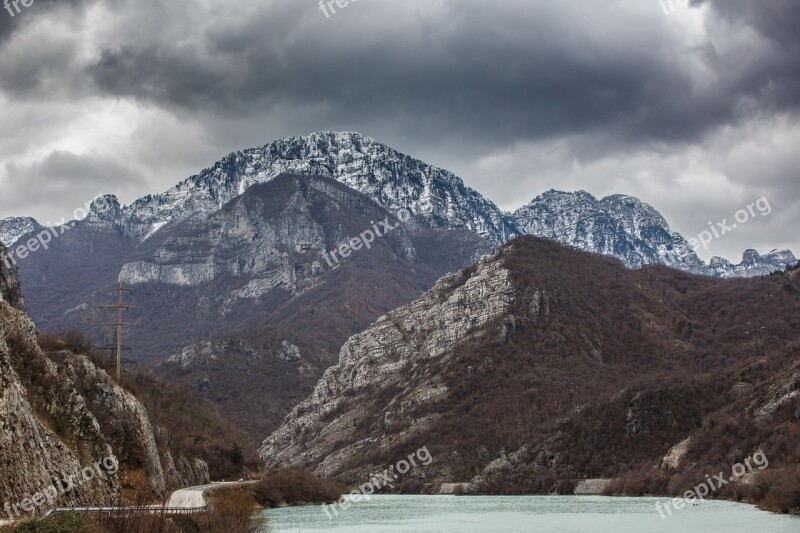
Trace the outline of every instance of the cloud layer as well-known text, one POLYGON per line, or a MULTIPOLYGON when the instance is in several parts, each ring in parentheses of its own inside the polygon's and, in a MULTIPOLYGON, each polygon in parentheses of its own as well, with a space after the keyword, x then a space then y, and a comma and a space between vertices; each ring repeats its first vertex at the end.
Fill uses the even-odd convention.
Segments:
POLYGON ((661 210, 676 229, 690 236, 762 196, 770 197, 774 213, 715 242, 711 253, 737 258, 745 247, 791 247, 800 253, 800 241, 789 228, 800 213, 797 182, 800 91, 800 4, 792 0, 706 0, 665 13, 657 0, 574 1, 506 0, 409 0, 401 3, 358 0, 327 19, 314 0, 216 2, 209 0, 135 2, 131 0, 38 1, 12 18, 0 11, 0 99, 4 127, 0 139, 0 216, 27 215, 56 220, 98 193, 114 192, 125 201, 165 189, 232 150, 263 144, 276 138, 322 130, 358 130, 406 152, 459 173, 467 183, 507 209, 515 209, 546 189, 585 189, 599 196, 620 192, 638 196, 661 210))

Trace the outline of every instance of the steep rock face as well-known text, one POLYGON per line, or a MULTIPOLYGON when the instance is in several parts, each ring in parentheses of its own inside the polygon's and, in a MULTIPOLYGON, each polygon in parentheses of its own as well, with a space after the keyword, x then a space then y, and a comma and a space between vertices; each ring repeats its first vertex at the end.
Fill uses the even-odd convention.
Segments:
MULTIPOLYGON (((19 503, 53 483, 53 479, 65 480, 72 475, 80 475, 82 468, 114 455, 103 437, 98 422, 70 381, 68 373, 45 357, 36 343, 35 328, 29 318, 21 311, 11 307, 6 300, 0 302, 0 444, 0 462, 3 466, 3 474, 0 478, 0 499, 11 504, 19 503), (44 389, 30 391, 32 382, 47 384, 48 394, 43 397, 44 389)), ((58 497, 57 505, 109 505, 116 502, 120 493, 120 478, 105 471, 58 497)), ((6 279, 13 278, 13 273, 4 273, 6 279)))
POLYGON ((190 460, 183 456, 179 456, 176 464, 170 452, 165 452, 163 459, 166 483, 171 487, 181 487, 202 485, 210 482, 209 469, 207 464, 203 461, 199 459, 190 460))
POLYGON ((145 409, 135 397, 115 384, 108 374, 91 363, 87 358, 67 352, 62 352, 54 356, 63 366, 65 372, 73 377, 74 383, 86 402, 88 408, 97 418, 105 440, 110 443, 116 456, 130 468, 140 467, 145 471, 152 490, 157 494, 163 494, 167 487, 152 427, 145 409))
POLYGON ((474 271, 451 274, 441 279, 436 286, 416 301, 379 318, 368 330, 351 338, 342 348, 338 364, 327 370, 310 397, 295 408, 280 428, 263 443, 260 454, 268 466, 291 464, 315 466, 318 473, 324 475, 341 474, 358 465, 360 453, 366 448, 381 446, 379 439, 385 428, 381 427, 366 431, 356 423, 372 407, 368 399, 378 382, 381 389, 391 391, 390 407, 384 414, 383 426, 406 425, 404 437, 435 426, 436 415, 415 418, 415 413, 428 404, 444 399, 451 393, 435 373, 418 375, 430 362, 447 358, 458 345, 469 341, 472 332, 504 314, 515 296, 507 272, 491 257, 480 260, 474 271), (410 375, 415 375, 414 386, 406 386, 410 375))
MULTIPOLYGON (((122 495, 122 479, 133 471, 142 470, 154 494, 163 494, 170 484, 165 478, 153 430, 144 407, 135 397, 114 383, 108 375, 83 356, 66 351, 45 354, 38 344, 36 327, 21 307, 21 293, 15 272, 0 262, 0 410, 0 462, 3 466, 0 478, 0 503, 18 504, 53 484, 53 480, 60 479, 65 487, 68 476, 76 476, 80 482, 43 507, 81 505, 112 505, 120 502, 122 495), (122 468, 96 468, 93 479, 83 480, 81 470, 106 459, 106 466, 112 462, 122 468)), ((185 481, 208 482, 208 467, 201 461, 181 458, 181 465, 172 481, 181 484, 185 481)))
POLYGON ((10 217, 12 218, 0 219, 0 243, 10 246, 14 244, 21 237, 42 227, 35 219, 28 217, 10 217))
MULTIPOLYGON (((764 372, 795 356, 800 333, 800 286, 792 272, 753 280, 716 280, 654 265, 637 270, 627 269, 616 260, 570 249, 548 240, 527 237, 513 240, 473 268, 447 276, 418 300, 390 313, 344 344, 338 364, 327 371, 308 398, 295 408, 259 450, 268 466, 298 465, 354 484, 425 444, 435 458, 432 464, 408 474, 415 481, 459 483, 474 478, 474 486, 489 492, 507 490, 556 491, 555 480, 617 477, 619 473, 660 465, 668 446, 681 441, 718 413, 742 422, 745 411, 766 418, 795 414, 796 380, 786 379, 763 395, 760 403, 727 412, 726 390, 739 390, 744 377, 763 393, 767 376, 739 369, 755 356, 771 363, 764 372), (752 321, 764 325, 753 335, 752 321)), ((716 419, 708 428, 725 428, 727 423, 716 419)))
MULTIPOLYGON (((120 280, 129 284, 136 284, 152 282, 189 287, 203 285, 223 275, 246 279, 247 283, 236 290, 235 296, 246 298, 257 298, 275 289, 281 289, 293 294, 297 289, 297 275, 293 258, 296 252, 303 249, 324 252, 325 240, 324 228, 315 221, 310 211, 313 205, 300 189, 289 197, 281 212, 264 216, 270 200, 263 195, 248 194, 240 197, 225 209, 201 220, 188 220, 182 229, 166 239, 150 258, 124 265, 120 274, 120 280)), ((317 261, 307 265, 308 275, 320 274, 323 266, 317 261)), ((313 187, 325 187, 323 183, 310 178, 307 183, 313 187)))
POLYGON ((4 301, 17 310, 24 311, 24 301, 18 277, 15 271, 11 265, 4 262, 3 259, 7 253, 7 248, 0 241, 0 301, 4 301))

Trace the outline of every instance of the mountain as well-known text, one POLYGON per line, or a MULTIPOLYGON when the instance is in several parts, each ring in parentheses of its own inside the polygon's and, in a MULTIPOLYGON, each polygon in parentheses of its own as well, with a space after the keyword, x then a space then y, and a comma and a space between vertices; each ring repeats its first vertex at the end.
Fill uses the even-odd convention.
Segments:
MULTIPOLYGON (((120 206, 115 197, 105 196, 98 199, 88 222, 95 228, 113 230, 138 242, 145 241, 167 228, 189 219, 213 214, 253 185, 267 182, 282 174, 327 176, 363 194, 391 212, 410 207, 432 226, 472 230, 494 246, 518 235, 525 234, 550 238, 580 249, 617 257, 633 269, 646 264, 661 263, 690 272, 719 277, 737 277, 759 275, 797 262, 791 252, 783 251, 747 264, 731 265, 715 258, 712 265, 707 265, 699 259, 685 238, 670 229, 665 219, 652 207, 631 196, 615 195, 599 200, 584 191, 572 193, 549 190, 513 213, 504 213, 453 174, 403 154, 364 135, 348 132, 318 132, 302 137, 291 137, 270 143, 262 147, 231 153, 214 165, 187 179, 162 194, 145 196, 128 206, 120 206)), ((0 241, 10 244, 39 227, 34 219, 15 219, 0 220, 0 241)))
POLYGON ((203 212, 167 225, 144 241, 130 237, 107 213, 119 213, 115 198, 99 198, 88 217, 51 242, 49 249, 36 252, 20 263, 29 307, 43 330, 54 331, 76 328, 102 340, 108 313, 100 307, 110 302, 107 288, 121 281, 136 288, 131 298, 142 310, 132 312, 140 326, 126 332, 125 344, 136 348, 134 359, 148 363, 162 363, 158 371, 201 392, 259 442, 309 390, 331 362, 344 341, 382 314, 417 297, 445 273, 463 267, 490 249, 487 242, 471 231, 434 226, 426 216, 388 210, 368 197, 328 177, 285 175, 251 187, 213 213, 203 212), (360 235, 370 240, 345 256, 329 254, 360 235), (292 348, 297 357, 285 355, 284 344, 292 348))
POLYGON ((256 148, 230 154, 211 167, 185 180, 163 194, 146 196, 125 207, 108 220, 120 225, 125 234, 144 241, 166 226, 179 223, 196 214, 215 212, 254 185, 265 183, 283 174, 327 176, 369 197, 392 212, 406 207, 425 214, 424 218, 442 227, 471 230, 497 245, 516 233, 495 205, 464 185, 462 180, 453 174, 400 153, 364 135, 344 132, 320 132, 301 137, 291 137, 256 148))
MULTIPOLYGON (((158 366, 158 371, 202 393, 257 441, 276 428, 287 412, 310 391, 346 340, 383 314, 418 297, 445 273, 461 269, 495 246, 522 232, 540 235, 583 249, 616 257, 634 269, 650 263, 669 262, 687 271, 711 274, 686 243, 653 208, 632 197, 614 196, 599 201, 586 193, 548 192, 514 214, 504 214, 451 173, 411 158, 360 134, 351 133, 317 133, 302 137, 293 137, 232 154, 161 195, 149 195, 123 207, 112 194, 95 198, 86 217, 50 231, 54 236, 48 246, 17 259, 31 314, 45 332, 77 328, 90 334, 99 344, 110 344, 103 324, 110 317, 100 307, 110 302, 107 288, 120 282, 134 286, 133 301, 143 309, 129 313, 139 326, 126 331, 125 343, 135 349, 134 359, 158 366), (328 253, 367 231, 375 232, 383 221, 393 230, 339 262, 328 253), (285 345, 300 358, 285 356, 285 345), (399 220, 400 213, 409 213, 406 223, 399 220)), ((747 269, 717 264, 714 276, 752 275, 781 267, 794 257, 789 252, 752 259, 747 269)), ((26 243, 33 232, 18 237, 26 243)))
POLYGON ((572 193, 550 190, 537 197, 531 202, 510 215, 510 219, 523 234, 548 238, 582 250, 620 258, 629 268, 638 268, 648 264, 663 264, 688 272, 716 277, 748 277, 765 275, 797 263, 795 256, 788 250, 774 251, 763 257, 753 250, 746 251, 742 263, 734 265, 716 256, 707 266, 696 254, 688 241, 679 233, 672 231, 663 216, 651 206, 631 196, 613 195, 599 200, 584 190, 572 193))
MULTIPOLYGON (((0 262, 0 410, 2 417, 0 428, 0 462, 3 466, 0 482, 0 499, 9 505, 5 512, 36 494, 45 494, 42 487, 61 488, 70 476, 80 475, 85 466, 96 471, 91 476, 85 475, 75 489, 49 494, 48 505, 113 505, 122 499, 124 489, 144 480, 145 486, 136 487, 146 493, 161 494, 169 487, 187 482, 208 481, 208 468, 202 460, 195 461, 200 470, 181 477, 176 470, 165 471, 161 461, 171 454, 167 448, 158 448, 154 428, 142 403, 129 392, 113 382, 109 375, 86 357, 70 351, 66 343, 54 351, 46 351, 40 345, 35 326, 26 313, 21 289, 15 272, 0 262), (58 478, 63 485, 53 482, 58 478)), ((0 254, 7 251, 0 243, 0 254)))
POLYGON ((797 259, 791 251, 785 250, 774 250, 763 256, 755 250, 749 249, 744 252, 742 260, 739 264, 735 265, 723 258, 716 256, 712 258, 707 268, 715 277, 750 277, 767 275, 777 271, 783 270, 788 266, 793 266, 798 263, 797 259))
POLYGON ((15 243, 22 236, 38 230, 42 227, 35 219, 27 217, 10 217, 12 218, 0 219, 0 242, 10 246, 15 243))
POLYGON ((265 440, 259 452, 269 467, 298 465, 354 484, 425 445, 435 459, 429 466, 413 469, 399 484, 464 482, 481 491, 545 492, 572 489, 574 479, 616 478, 660 468, 670 447, 692 437, 687 457, 696 458, 654 477, 678 487, 721 464, 730 465, 763 448, 776 476, 791 472, 800 454, 786 439, 800 429, 797 354, 800 348, 800 270, 747 280, 718 280, 653 265, 634 271, 611 259, 571 249, 550 241, 527 237, 515 239, 469 268, 444 277, 419 299, 387 314, 343 344, 337 364, 327 370, 309 397, 293 409, 280 428, 265 440), (728 432, 725 447, 708 445, 728 432))

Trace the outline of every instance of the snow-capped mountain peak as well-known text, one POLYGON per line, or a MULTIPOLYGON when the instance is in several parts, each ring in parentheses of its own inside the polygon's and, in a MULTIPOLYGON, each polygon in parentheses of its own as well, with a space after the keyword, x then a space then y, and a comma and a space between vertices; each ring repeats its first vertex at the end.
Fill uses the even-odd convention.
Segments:
POLYGON ((0 220, 0 241, 9 247, 15 243, 22 236, 42 227, 35 219, 28 217, 12 217, 0 220))
POLYGON ((267 182, 282 174, 319 175, 330 177, 376 200, 379 204, 392 210, 408 207, 427 213, 432 220, 447 227, 471 229, 491 242, 500 243, 514 235, 514 230, 497 207, 475 191, 465 186, 462 180, 450 172, 427 164, 388 147, 367 136, 350 132, 318 132, 302 137, 289 137, 263 146, 229 154, 213 166, 185 180, 163 194, 143 197, 124 209, 131 234, 140 238, 169 223, 182 220, 198 212, 214 212, 255 184, 267 182))
MULTIPOLYGON (((671 229, 664 217, 653 207, 632 196, 617 194, 598 199, 587 191, 566 192, 550 189, 513 213, 502 213, 496 205, 468 187, 454 174, 401 153, 367 136, 353 132, 317 132, 301 137, 288 137, 259 147, 230 153, 212 166, 184 180, 162 194, 145 196, 122 208, 114 196, 98 197, 84 223, 98 229, 112 229, 140 241, 147 240, 172 225, 194 217, 209 217, 254 185, 268 182, 283 174, 318 175, 331 178, 367 196, 392 212, 407 207, 424 216, 433 227, 472 230, 490 244, 500 244, 517 235, 526 234, 549 238, 584 250, 616 257, 633 269, 649 264, 664 264, 694 273, 723 277, 761 275, 795 263, 796 259, 790 250, 773 251, 763 257, 753 249, 746 252, 741 264, 735 265, 721 258, 714 258, 708 266, 698 256, 684 237, 671 229)), ((14 218, 0 221, 0 239, 9 244, 38 225, 34 220, 14 218)))

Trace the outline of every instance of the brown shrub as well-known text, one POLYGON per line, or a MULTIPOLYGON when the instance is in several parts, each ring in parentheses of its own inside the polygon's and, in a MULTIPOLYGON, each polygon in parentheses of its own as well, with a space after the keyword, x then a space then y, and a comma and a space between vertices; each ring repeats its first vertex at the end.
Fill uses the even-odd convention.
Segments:
POLYGON ((286 468, 265 474, 263 478, 255 487, 254 494, 257 502, 266 507, 275 507, 283 505, 293 505, 315 503, 330 503, 338 500, 345 491, 345 487, 335 482, 318 478, 311 472, 297 468, 286 468))

